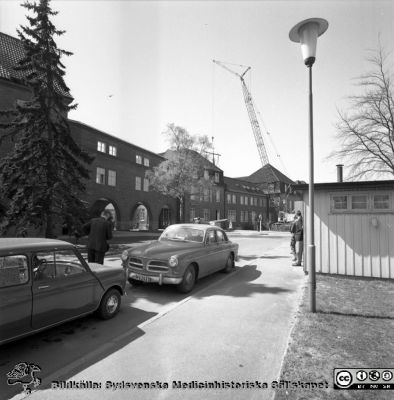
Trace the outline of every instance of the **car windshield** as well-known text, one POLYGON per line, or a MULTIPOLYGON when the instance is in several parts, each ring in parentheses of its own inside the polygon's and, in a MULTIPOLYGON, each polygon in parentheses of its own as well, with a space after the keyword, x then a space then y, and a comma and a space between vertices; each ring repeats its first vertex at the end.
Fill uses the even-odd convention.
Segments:
POLYGON ((159 240, 188 241, 202 243, 204 238, 204 230, 202 229, 188 227, 180 226, 173 226, 175 227, 170 227, 165 230, 160 237, 159 240))

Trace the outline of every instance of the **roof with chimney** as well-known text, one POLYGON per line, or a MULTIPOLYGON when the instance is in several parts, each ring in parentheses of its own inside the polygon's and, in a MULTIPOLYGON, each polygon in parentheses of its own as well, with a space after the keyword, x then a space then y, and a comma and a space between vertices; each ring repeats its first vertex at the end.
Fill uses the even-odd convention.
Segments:
MULTIPOLYGON (((313 186, 315 191, 334 190, 392 190, 394 189, 394 180, 375 180, 373 181, 350 181, 336 182, 316 183, 315 182, 313 186)), ((301 184, 297 184, 292 187, 293 190, 298 191, 309 191, 309 186, 305 183, 301 184)))
POLYGON ((237 178, 238 179, 254 183, 268 183, 281 182, 287 184, 294 184, 294 182, 281 172, 270 164, 267 164, 249 176, 237 178))
MULTIPOLYGON (((1 32, 0 33, 0 79, 3 79, 23 84, 23 79, 27 73, 25 71, 15 70, 14 67, 18 66, 19 61, 23 59, 25 55, 25 52, 23 44, 21 40, 1 32)), ((55 81, 55 87, 58 93, 66 97, 72 98, 69 92, 64 91, 55 81)))

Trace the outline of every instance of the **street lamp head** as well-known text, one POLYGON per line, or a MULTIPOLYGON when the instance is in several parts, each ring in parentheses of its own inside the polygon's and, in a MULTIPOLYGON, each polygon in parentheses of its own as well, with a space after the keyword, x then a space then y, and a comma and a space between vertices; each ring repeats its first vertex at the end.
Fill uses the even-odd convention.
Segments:
POLYGON ((328 23, 325 19, 319 18, 312 18, 301 21, 297 24, 290 30, 289 35, 290 41, 301 43, 301 49, 304 62, 308 67, 312 66, 314 62, 316 57, 316 53, 317 37, 321 35, 326 31, 328 27, 328 23))

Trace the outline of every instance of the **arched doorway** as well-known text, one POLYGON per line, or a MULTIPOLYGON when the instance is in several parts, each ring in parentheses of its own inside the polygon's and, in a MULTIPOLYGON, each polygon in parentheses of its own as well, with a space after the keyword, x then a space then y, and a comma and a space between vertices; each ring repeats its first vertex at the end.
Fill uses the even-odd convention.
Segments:
POLYGON ((139 202, 134 210, 132 217, 132 229, 135 230, 149 230, 149 213, 147 208, 144 204, 140 203, 139 202))
POLYGON ((161 210, 159 217, 159 229, 164 229, 171 224, 171 219, 170 210, 168 206, 166 204, 161 210))
POLYGON ((117 224, 116 210, 115 209, 113 204, 112 203, 108 203, 105 207, 105 210, 107 210, 111 213, 114 230, 116 230, 117 224))
POLYGON ((111 212, 112 218, 114 228, 115 230, 118 225, 118 221, 120 220, 120 216, 119 211, 117 206, 114 202, 109 199, 105 198, 100 198, 95 201, 90 208, 90 217, 92 218, 100 216, 101 212, 105 210, 107 210, 111 212))

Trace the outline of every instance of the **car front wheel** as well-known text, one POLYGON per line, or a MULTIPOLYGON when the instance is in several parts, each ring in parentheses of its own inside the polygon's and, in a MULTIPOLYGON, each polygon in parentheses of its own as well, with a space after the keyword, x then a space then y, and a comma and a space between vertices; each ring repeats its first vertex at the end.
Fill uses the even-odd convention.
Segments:
POLYGON ((110 289, 103 297, 100 304, 98 311, 99 316, 103 319, 109 319, 115 316, 118 312, 120 308, 121 300, 121 296, 118 290, 114 289, 110 289))
POLYGON ((196 271, 194 266, 193 265, 189 265, 186 269, 183 278, 182 282, 177 286, 178 290, 183 293, 187 293, 191 291, 193 288, 195 284, 196 278, 196 271))

